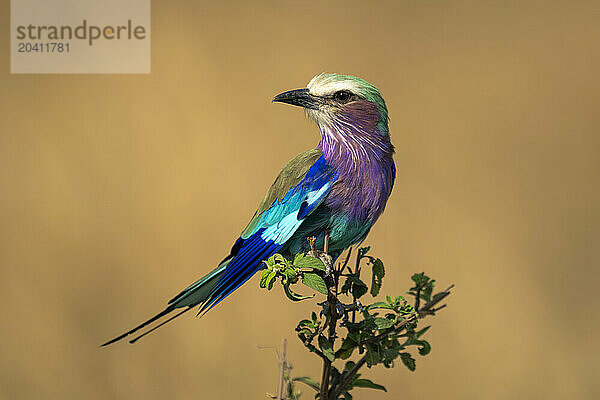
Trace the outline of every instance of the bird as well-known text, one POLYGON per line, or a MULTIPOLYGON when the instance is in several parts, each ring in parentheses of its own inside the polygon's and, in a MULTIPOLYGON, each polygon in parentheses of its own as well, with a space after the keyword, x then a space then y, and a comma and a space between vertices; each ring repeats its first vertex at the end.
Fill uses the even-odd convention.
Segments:
POLYGON ((164 310, 132 329, 101 345, 106 346, 138 333, 129 343, 134 343, 146 335, 190 310, 198 307, 198 315, 206 313, 222 301, 264 267, 264 260, 277 253, 287 256, 310 251, 309 237, 313 239, 313 246, 318 249, 323 248, 327 237, 327 252, 334 260, 346 249, 363 241, 384 210, 394 184, 396 172, 393 156, 395 151, 390 138, 388 109, 380 91, 372 84, 356 76, 333 73, 323 73, 313 77, 305 88, 286 91, 275 96, 272 101, 301 107, 316 124, 320 134, 320 140, 315 148, 299 154, 285 165, 264 197, 253 217, 234 243, 229 253, 216 268, 187 287, 169 301, 164 310), (140 334, 140 330, 167 316, 162 322, 140 334))

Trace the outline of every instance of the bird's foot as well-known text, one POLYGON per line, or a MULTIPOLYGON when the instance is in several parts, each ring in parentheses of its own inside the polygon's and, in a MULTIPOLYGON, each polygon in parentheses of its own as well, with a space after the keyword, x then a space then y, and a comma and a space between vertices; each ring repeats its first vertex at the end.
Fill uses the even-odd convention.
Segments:
POLYGON ((332 257, 328 254, 322 251, 316 250, 310 250, 307 254, 312 257, 317 258, 324 264, 325 268, 325 277, 330 277, 332 273, 332 267, 333 261, 332 257))
POLYGON ((308 244, 309 242, 310 249, 307 254, 312 257, 320 259, 324 265, 326 269, 325 277, 327 278, 331 276, 332 270, 333 258, 326 252, 318 250, 315 247, 316 237, 307 237, 308 244))

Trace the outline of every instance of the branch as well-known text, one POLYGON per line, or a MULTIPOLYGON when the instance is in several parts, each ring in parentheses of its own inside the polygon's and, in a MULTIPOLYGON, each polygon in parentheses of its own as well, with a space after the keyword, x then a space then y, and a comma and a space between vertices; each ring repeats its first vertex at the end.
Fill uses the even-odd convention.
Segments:
MULTIPOLYGON (((393 333, 400 333, 411 323, 419 319, 425 318, 428 315, 432 315, 437 311, 445 307, 447 305, 443 305, 437 308, 433 308, 449 295, 451 294, 450 290, 455 287, 452 285, 445 290, 437 294, 436 294, 432 300, 427 303, 413 314, 396 325, 385 330, 381 333, 377 335, 364 340, 360 343, 362 345, 376 341, 393 333)), ((366 362, 367 354, 364 354, 358 361, 351 370, 349 370, 341 382, 331 389, 329 396, 330 399, 337 399, 343 390, 353 379, 358 372, 360 368, 362 368, 366 362)))
POLYGON ((284 337, 282 344, 282 354, 279 361, 280 367, 280 374, 277 395, 277 400, 284 400, 284 386, 285 370, 287 366, 286 357, 286 353, 287 341, 284 337))
MULTIPOLYGON (((328 293, 327 298, 328 306, 327 310, 329 322, 328 340, 332 349, 334 348, 337 322, 337 284, 338 280, 334 277, 330 276, 327 283, 328 289, 328 293)), ((332 362, 327 358, 323 360, 323 368, 320 392, 320 400, 328 400, 329 384, 332 362)), ((333 266, 328 255, 329 234, 325 233, 324 245, 325 261, 329 261, 326 265, 327 271, 332 271, 333 266)))

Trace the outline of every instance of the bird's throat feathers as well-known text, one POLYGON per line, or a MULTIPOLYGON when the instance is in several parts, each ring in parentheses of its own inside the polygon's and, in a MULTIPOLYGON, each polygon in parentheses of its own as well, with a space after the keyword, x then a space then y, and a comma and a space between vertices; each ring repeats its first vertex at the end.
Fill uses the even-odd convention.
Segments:
POLYGON ((383 116, 376 103, 361 99, 347 104, 330 113, 311 112, 311 116, 318 125, 321 135, 319 146, 328 162, 343 170, 350 171, 360 166, 391 162, 394 148, 390 140, 387 117, 387 109, 383 116))
POLYGON ((339 111, 324 121, 317 121, 321 135, 319 146, 327 163, 336 169, 338 174, 338 183, 334 186, 332 200, 326 201, 327 206, 344 213, 350 220, 373 223, 383 211, 392 189, 395 177, 395 168, 393 158, 394 150, 387 127, 387 113, 385 117, 385 123, 381 124, 381 115, 375 103, 364 100, 359 100, 343 106, 339 111))

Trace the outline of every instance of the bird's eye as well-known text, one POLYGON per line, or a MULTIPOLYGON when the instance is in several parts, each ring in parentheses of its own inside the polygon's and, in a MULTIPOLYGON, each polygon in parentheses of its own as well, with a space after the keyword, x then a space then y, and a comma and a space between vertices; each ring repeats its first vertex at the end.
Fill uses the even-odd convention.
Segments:
POLYGON ((344 103, 348 102, 351 98, 352 97, 352 93, 346 90, 341 90, 336 92, 335 92, 333 96, 333 99, 339 102, 344 103))

